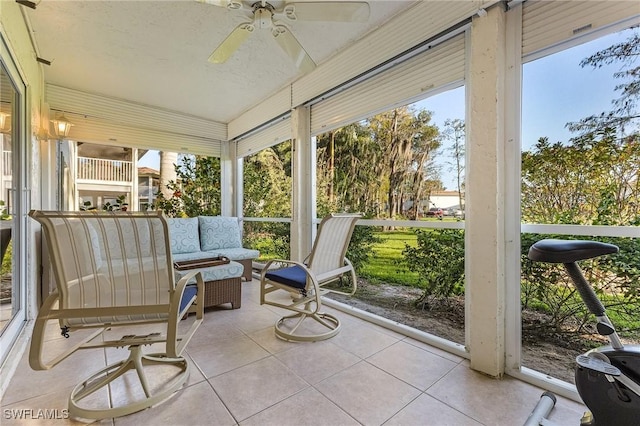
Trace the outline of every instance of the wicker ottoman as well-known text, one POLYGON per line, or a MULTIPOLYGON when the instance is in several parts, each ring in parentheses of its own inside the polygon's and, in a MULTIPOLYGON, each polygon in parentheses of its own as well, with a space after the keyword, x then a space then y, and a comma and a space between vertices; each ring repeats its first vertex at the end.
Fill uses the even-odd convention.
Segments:
MULTIPOLYGON (((242 284, 241 279, 244 269, 243 264, 233 261, 225 264, 199 269, 202 273, 205 284, 204 304, 205 308, 218 305, 225 303, 230 303, 233 310, 241 307, 241 292, 242 284)), ((177 281, 189 270, 174 270, 176 277, 177 281)))
POLYGON ((205 285, 204 304, 205 308, 218 305, 225 303, 230 303, 233 310, 241 307, 241 290, 242 286, 241 277, 233 277, 235 278, 230 278, 211 281, 205 281, 205 285))

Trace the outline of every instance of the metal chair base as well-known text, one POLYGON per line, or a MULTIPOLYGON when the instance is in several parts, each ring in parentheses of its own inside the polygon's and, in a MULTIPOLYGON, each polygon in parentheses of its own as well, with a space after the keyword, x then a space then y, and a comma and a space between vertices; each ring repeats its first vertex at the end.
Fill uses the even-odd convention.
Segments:
POLYGON ((184 357, 169 358, 164 354, 143 354, 140 346, 131 346, 129 358, 106 367, 79 384, 72 390, 69 400, 69 413, 71 417, 85 419, 102 419, 123 416, 137 412, 162 402, 170 397, 184 385, 190 375, 189 364, 184 357), (101 409, 81 407, 80 402, 104 388, 130 370, 135 370, 145 393, 146 398, 124 405, 101 409), (145 365, 162 365, 175 366, 179 371, 170 381, 161 385, 161 389, 157 393, 152 394, 149 387, 144 369, 145 365))
POLYGON ((340 330, 341 324, 338 318, 330 314, 324 313, 317 313, 313 314, 303 313, 299 313, 283 317, 275 322, 275 335, 281 339, 289 341, 319 341, 328 339, 338 334, 340 330), (298 334, 296 332, 305 319, 313 319, 328 329, 328 331, 324 333, 312 334, 298 334), (297 323, 288 331, 283 328, 284 325, 287 320, 293 320, 298 319, 297 323))

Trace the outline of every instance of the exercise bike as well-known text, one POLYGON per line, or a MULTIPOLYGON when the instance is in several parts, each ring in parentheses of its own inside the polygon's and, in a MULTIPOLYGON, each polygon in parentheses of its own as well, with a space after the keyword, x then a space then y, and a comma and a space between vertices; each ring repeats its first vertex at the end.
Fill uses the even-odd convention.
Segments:
MULTIPOLYGON (((581 420, 581 426, 640 426, 640 345, 623 345, 613 325, 605 313, 605 309, 592 288, 583 275, 576 262, 618 252, 618 246, 594 241, 545 239, 533 244, 530 248, 528 256, 532 261, 551 263, 562 263, 588 309, 597 319, 596 329, 599 334, 608 337, 610 344, 590 350, 576 358, 575 382, 579 395, 589 410, 581 420)), ((551 424, 546 418, 554 407, 556 399, 552 392, 544 392, 524 426, 543 425, 551 424)))

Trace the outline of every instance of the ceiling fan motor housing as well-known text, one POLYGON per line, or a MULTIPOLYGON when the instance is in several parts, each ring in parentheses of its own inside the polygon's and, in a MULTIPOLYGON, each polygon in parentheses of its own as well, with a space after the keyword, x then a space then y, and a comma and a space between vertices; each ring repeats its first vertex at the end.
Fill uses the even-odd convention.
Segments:
POLYGON ((272 28, 272 19, 273 13, 269 9, 262 7, 255 9, 254 16, 254 22, 259 28, 263 29, 272 28))

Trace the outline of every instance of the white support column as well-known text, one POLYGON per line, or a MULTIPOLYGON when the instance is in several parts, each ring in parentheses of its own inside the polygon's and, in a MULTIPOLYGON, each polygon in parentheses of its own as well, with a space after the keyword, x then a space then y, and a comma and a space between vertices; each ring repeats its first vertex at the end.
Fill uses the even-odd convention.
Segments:
POLYGON ((510 9, 506 16, 507 21, 506 60, 507 68, 505 98, 506 179, 505 186, 505 209, 506 213, 505 228, 506 249, 505 258, 506 311, 505 338, 506 347, 505 372, 512 374, 519 371, 521 362, 521 317, 520 286, 521 272, 520 268, 521 242, 521 97, 522 71, 522 3, 510 9))
POLYGON ((233 216, 237 214, 235 210, 234 185, 236 182, 235 178, 236 170, 236 160, 235 143, 228 141, 223 141, 221 144, 221 155, 220 159, 221 165, 221 216, 233 216))
MULTIPOLYGON (((244 193, 244 158, 236 158, 235 161, 236 169, 234 190, 235 188, 235 198, 234 196, 235 206, 234 215, 238 217, 244 217, 243 203, 244 193)), ((237 149, 237 142, 233 142, 235 149, 237 149)))
POLYGON ((506 63, 506 25, 505 13, 502 7, 492 7, 484 17, 474 17, 471 28, 471 38, 468 67, 467 159, 468 157, 465 244, 467 248, 466 263, 467 288, 466 293, 466 325, 469 331, 467 345, 470 352, 471 368, 498 378, 504 373, 505 355, 505 191, 505 128, 504 110, 506 63))
POLYGON ((133 211, 139 211, 139 206, 140 202, 139 198, 138 177, 138 148, 132 148, 132 181, 131 196, 129 202, 129 209, 133 211))
MULTIPOLYGON (((40 186, 41 190, 40 205, 42 209, 57 210, 66 210, 66 206, 60 206, 59 202, 61 198, 58 177, 61 172, 57 170, 58 165, 57 152, 57 141, 50 140, 40 140, 40 164, 41 168, 40 179, 40 186)), ((0 140, 2 140, 2 134, 0 140)))
POLYGON ((311 251, 313 240, 313 222, 316 217, 316 192, 315 188, 316 160, 315 138, 310 136, 310 107, 297 107, 292 112, 292 179, 293 183, 292 196, 291 248, 290 260, 302 261, 311 251))
MULTIPOLYGON (((77 182, 78 180, 78 147, 77 142, 73 141, 66 141, 62 143, 66 144, 68 148, 70 153, 69 160, 70 163, 69 166, 72 170, 70 184, 71 186, 72 184, 71 193, 73 195, 71 203, 73 207, 72 210, 75 211, 79 209, 79 191, 77 182)), ((102 203, 97 201, 94 205, 95 207, 100 208, 102 207, 102 203)))

